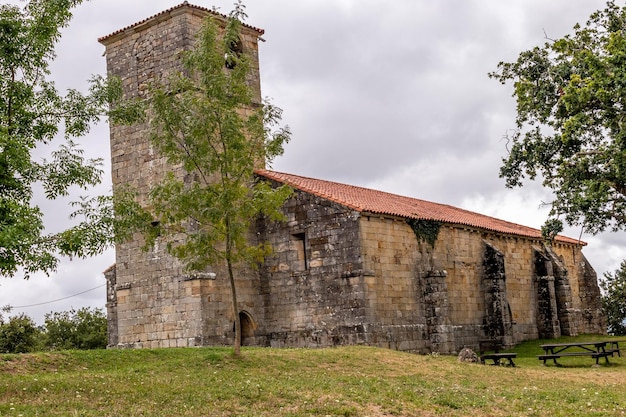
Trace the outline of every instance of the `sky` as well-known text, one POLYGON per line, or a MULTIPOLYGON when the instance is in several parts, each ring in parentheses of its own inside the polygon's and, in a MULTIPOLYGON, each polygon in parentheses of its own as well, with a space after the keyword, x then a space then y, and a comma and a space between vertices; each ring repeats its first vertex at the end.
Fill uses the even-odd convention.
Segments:
MULTIPOLYGON (((282 121, 292 129, 292 139, 283 155, 270 166, 274 170, 366 187, 452 205, 539 229, 549 211, 542 203, 552 200, 550 193, 533 182, 520 189, 507 189, 498 174, 502 159, 507 154, 504 136, 514 128, 515 106, 511 85, 503 85, 487 76, 502 61, 514 61, 521 52, 572 32, 575 23, 584 23, 592 12, 605 7, 603 0, 246 0, 247 24, 266 30, 260 45, 261 93, 284 111, 282 121)), ((85 90, 91 74, 106 74, 104 48, 97 39, 179 4, 183 0, 92 0, 79 5, 58 46, 51 77, 62 92, 69 88, 85 90)), ((18 276, 0 279, 0 306, 13 305, 12 314, 25 313, 41 324, 46 313, 87 307, 104 308, 106 300, 104 270, 115 262, 113 249, 90 259, 63 259, 57 271, 48 276, 38 273, 27 281, 18 276)), ((570 227, 564 233, 589 243, 583 252, 600 276, 616 270, 625 257, 626 233, 608 233, 592 236, 570 227)), ((80 141, 88 156, 104 158, 105 180, 91 195, 111 192, 108 127, 105 120, 80 141)), ((68 224, 68 200, 49 202, 39 197, 49 231, 56 231, 68 224)), ((192 4, 228 13, 233 7, 234 0, 190 0, 192 4)), ((87 193, 77 190, 72 199, 87 193)), ((0 0, 1 4, 24 2, 0 0)))

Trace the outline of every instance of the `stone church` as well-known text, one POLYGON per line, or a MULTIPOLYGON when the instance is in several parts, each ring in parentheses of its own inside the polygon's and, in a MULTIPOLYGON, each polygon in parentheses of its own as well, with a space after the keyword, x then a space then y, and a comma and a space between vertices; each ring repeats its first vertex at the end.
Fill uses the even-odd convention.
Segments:
MULTIPOLYGON (((269 242, 274 250, 257 271, 243 266, 236 272, 243 345, 282 347, 324 347, 353 344, 361 344, 422 353, 455 353, 465 346, 476 348, 481 339, 497 339, 507 346, 526 340, 589 333, 605 333, 605 326, 596 274, 581 252, 586 243, 560 235, 548 246, 538 230, 454 207, 350 185, 260 169, 255 175, 274 184, 287 184, 295 190, 283 207, 287 222, 257 221, 250 239, 269 242)), ((195 274, 185 274, 182 264, 156 245, 148 252, 141 250, 141 239, 116 246, 116 263, 105 271, 110 347, 180 347, 231 344, 234 338, 230 290, 223 267, 195 274)), ((184 3, 98 39, 105 46, 108 72, 122 79, 126 97, 146 97, 149 83, 180 69, 180 52, 191 48, 202 21, 209 16, 223 22, 224 17, 212 10, 184 3)), ((131 183, 144 197, 165 171, 174 170, 150 147, 147 125, 110 126, 113 187, 131 183)), ((255 62, 250 79, 259 104, 261 100, 257 43, 264 30, 243 24, 241 47, 255 62)))

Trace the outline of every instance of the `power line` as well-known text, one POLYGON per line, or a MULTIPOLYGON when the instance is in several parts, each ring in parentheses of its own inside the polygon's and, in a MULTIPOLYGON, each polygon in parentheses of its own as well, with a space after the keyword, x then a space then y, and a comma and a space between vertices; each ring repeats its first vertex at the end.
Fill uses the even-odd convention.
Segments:
POLYGON ((53 303, 71 298, 75 297, 100 288, 105 286, 107 284, 103 284, 96 287, 65 297, 49 301, 33 304, 21 306, 11 306, 12 309, 22 309, 26 308, 39 306, 53 303))

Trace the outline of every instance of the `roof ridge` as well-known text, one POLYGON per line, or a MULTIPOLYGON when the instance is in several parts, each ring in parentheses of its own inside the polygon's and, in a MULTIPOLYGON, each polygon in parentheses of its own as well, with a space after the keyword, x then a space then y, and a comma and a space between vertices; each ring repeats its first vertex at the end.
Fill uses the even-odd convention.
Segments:
MULTIPOLYGON (((297 177, 302 179, 316 181, 320 181, 324 182, 328 184, 334 184, 339 186, 352 188, 362 190, 372 191, 377 193, 381 193, 392 196, 404 198, 416 201, 420 201, 432 204, 435 204, 443 206, 447 204, 438 203, 407 196, 402 195, 381 190, 377 190, 361 186, 343 183, 335 181, 316 178, 294 174, 275 171, 264 169, 259 169, 254 172, 261 173, 266 173, 270 175, 275 174, 279 175, 283 175, 291 177, 297 177)), ((448 206, 453 208, 455 206, 448 206)))

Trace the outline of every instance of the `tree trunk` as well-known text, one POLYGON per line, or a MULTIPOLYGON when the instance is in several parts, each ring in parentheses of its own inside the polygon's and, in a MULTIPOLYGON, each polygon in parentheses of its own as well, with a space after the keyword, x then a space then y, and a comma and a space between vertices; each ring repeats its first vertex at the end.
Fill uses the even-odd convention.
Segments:
POLYGON ((241 352, 240 350, 241 344, 241 323, 238 308, 237 294, 231 260, 227 259, 228 272, 231 289, 232 300, 232 304, 235 323, 235 335, 233 348, 234 350, 233 352, 234 356, 240 356, 241 352))
POLYGON ((232 246, 230 218, 227 215, 225 220, 226 226, 226 258, 229 280, 231 288, 232 303, 233 313, 235 322, 235 335, 233 348, 234 350, 233 354, 237 357, 241 354, 240 350, 241 344, 241 324, 238 307, 237 294, 233 270, 233 259, 232 254, 233 250, 232 246))

